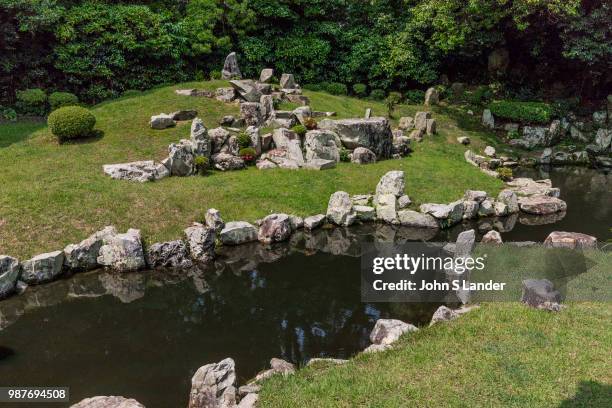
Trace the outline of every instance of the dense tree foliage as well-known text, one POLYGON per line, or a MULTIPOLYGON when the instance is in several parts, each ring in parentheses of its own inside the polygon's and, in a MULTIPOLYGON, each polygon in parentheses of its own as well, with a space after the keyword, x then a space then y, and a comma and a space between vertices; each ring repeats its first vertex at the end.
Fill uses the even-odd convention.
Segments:
POLYGON ((568 94, 601 97, 610 91, 612 62, 612 6, 607 0, 178 0, 149 0, 131 1, 109 0, 0 0, 0 99, 13 101, 17 90, 33 87, 74 92, 86 101, 96 101, 133 89, 144 89, 160 83, 208 77, 211 71, 219 71, 224 57, 230 50, 238 51, 242 72, 254 77, 262 67, 274 67, 279 72, 293 72, 302 83, 337 82, 348 85, 365 84, 368 92, 377 89, 409 90, 436 83, 443 74, 453 80, 471 83, 497 83, 518 94, 533 94, 534 90, 553 88, 553 81, 563 81, 568 94), (502 68, 488 71, 491 60, 502 68))

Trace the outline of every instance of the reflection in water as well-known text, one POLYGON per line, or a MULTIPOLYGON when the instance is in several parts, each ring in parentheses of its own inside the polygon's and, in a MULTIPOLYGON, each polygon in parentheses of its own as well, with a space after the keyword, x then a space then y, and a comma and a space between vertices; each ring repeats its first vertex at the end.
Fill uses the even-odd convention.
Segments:
POLYGON ((231 356, 236 360, 240 383, 244 382, 266 366, 271 357, 280 357, 302 365, 313 357, 348 358, 369 345, 369 334, 377 318, 393 317, 419 324, 428 323, 437 304, 404 304, 362 303, 360 288, 360 256, 362 243, 395 242, 431 237, 431 232, 410 230, 382 225, 370 225, 351 229, 323 229, 310 233, 299 232, 292 237, 291 243, 267 247, 257 243, 223 249, 209 270, 161 270, 127 274, 94 271, 29 289, 22 295, 0 302, 0 345, 15 350, 15 355, 0 361, 0 378, 10 378, 17 385, 70 385, 73 401, 91 395, 122 395, 134 397, 149 407, 186 406, 191 376, 199 366, 231 356))

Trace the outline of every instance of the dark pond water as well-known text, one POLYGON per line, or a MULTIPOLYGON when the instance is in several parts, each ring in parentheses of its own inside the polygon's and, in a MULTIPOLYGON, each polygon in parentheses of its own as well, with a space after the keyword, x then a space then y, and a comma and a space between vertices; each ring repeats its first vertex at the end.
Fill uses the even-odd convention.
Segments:
MULTIPOLYGON (((151 271, 123 275, 94 271, 30 289, 25 294, 0 302, 0 385, 70 386, 73 403, 87 396, 100 395, 122 395, 135 398, 150 408, 186 406, 191 377, 200 366, 230 356, 235 359, 240 385, 266 367, 270 357, 280 357, 301 365, 313 357, 348 358, 369 345, 368 336, 376 320, 382 317, 398 318, 418 325, 427 323, 438 304, 361 303, 359 271, 362 243, 391 242, 400 243, 417 240, 454 240, 460 231, 475 227, 482 233, 492 228, 500 230, 505 241, 543 240, 552 230, 579 231, 594 235, 603 240, 609 238, 612 225, 610 175, 586 169, 567 168, 538 175, 535 170, 524 171, 523 175, 536 178, 551 178, 568 204, 568 212, 559 217, 539 218, 521 216, 484 220, 476 224, 468 223, 440 233, 379 225, 317 231, 311 235, 296 233, 291 243, 268 248, 255 244, 226 250, 212 269, 183 271, 151 271)), ((40 406, 68 406, 64 404, 50 405, 36 404, 40 406)))

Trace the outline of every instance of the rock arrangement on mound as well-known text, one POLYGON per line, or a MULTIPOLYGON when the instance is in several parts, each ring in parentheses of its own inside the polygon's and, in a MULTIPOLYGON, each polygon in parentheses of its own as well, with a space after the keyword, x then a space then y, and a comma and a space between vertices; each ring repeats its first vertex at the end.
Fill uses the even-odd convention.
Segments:
MULTIPOLYGON (((504 168, 512 169, 517 167, 520 164, 513 158, 502 155, 498 156, 495 149, 491 146, 487 146, 484 150, 484 156, 476 154, 471 150, 465 150, 464 157, 466 162, 480 169, 485 173, 493 177, 502 177, 500 173, 496 170, 504 168)), ((463 140, 459 142, 463 144, 463 140)))

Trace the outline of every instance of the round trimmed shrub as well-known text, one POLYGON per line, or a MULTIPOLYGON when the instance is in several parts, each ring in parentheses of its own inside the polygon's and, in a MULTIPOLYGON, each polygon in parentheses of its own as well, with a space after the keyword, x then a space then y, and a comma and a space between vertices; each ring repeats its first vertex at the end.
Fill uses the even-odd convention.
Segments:
POLYGON ((33 89, 28 89, 21 91, 17 91, 16 96, 16 107, 19 112, 25 114, 29 114, 43 116, 47 110, 47 94, 41 89, 35 88, 33 89))
POLYGON ((381 89, 373 89, 370 94, 370 98, 374 99, 375 100, 381 100, 385 99, 385 91, 381 89))
POLYGON ((49 115, 47 123, 52 133, 57 137, 60 142, 65 140, 88 136, 90 135, 96 122, 95 116, 88 109, 78 106, 63 107, 54 111, 49 115))
POLYGON ((330 83, 326 83, 324 88, 327 93, 334 95, 347 95, 348 93, 347 87, 346 85, 341 83, 332 82, 330 83))
POLYGON ((49 95, 49 103, 52 111, 61 108, 61 107, 78 105, 79 101, 77 95, 67 92, 54 92, 49 95))
POLYGON ((367 87, 366 85, 361 83, 358 83, 353 85, 353 91, 356 96, 362 97, 366 96, 367 92, 367 87))

